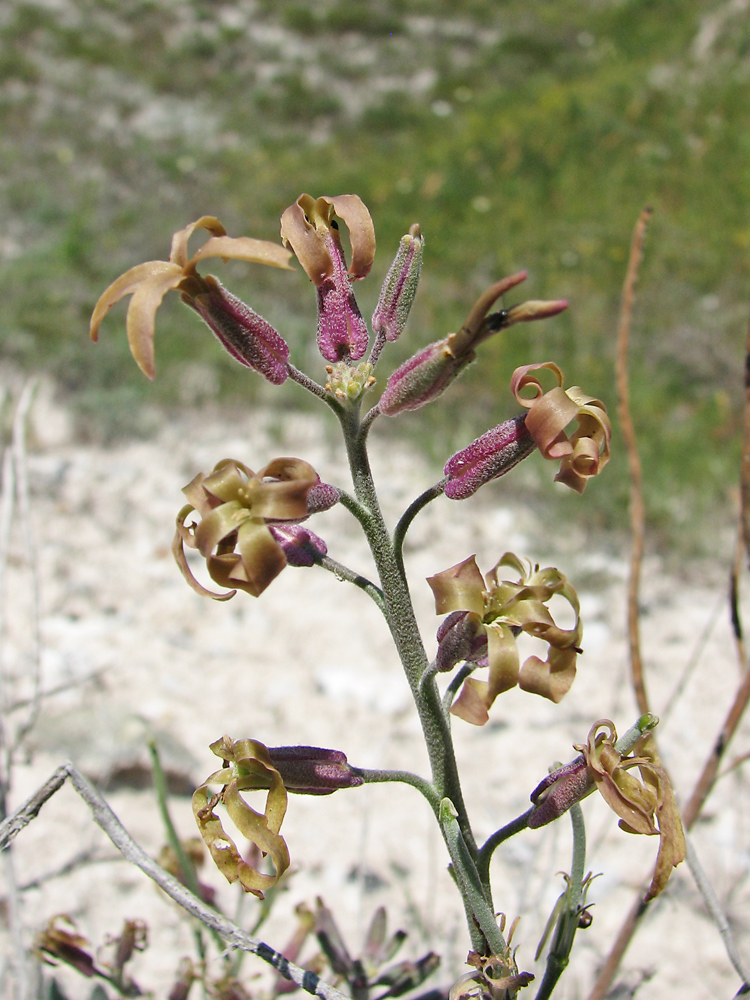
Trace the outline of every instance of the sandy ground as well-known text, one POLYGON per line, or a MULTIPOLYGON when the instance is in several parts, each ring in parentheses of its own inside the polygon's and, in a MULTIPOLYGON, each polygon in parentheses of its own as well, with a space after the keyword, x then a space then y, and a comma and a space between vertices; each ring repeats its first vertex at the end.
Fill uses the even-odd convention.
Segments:
MULTIPOLYGON (((6 706, 28 696, 34 660, 33 562, 39 579, 42 688, 49 694, 13 771, 12 806, 24 800, 57 764, 70 757, 98 781, 110 781, 109 801, 128 829, 154 855, 165 841, 152 789, 135 787, 147 770, 146 738, 156 736, 168 770, 185 784, 196 783, 218 765, 207 745, 223 734, 257 738, 269 745, 308 743, 339 748, 357 765, 426 770, 426 759, 410 697, 382 620, 366 595, 319 569, 287 569, 258 600, 241 594, 225 605, 200 598, 186 587, 168 552, 183 484, 225 456, 237 457, 256 469, 277 455, 293 454, 312 462, 324 480, 348 487, 349 479, 329 430, 310 416, 173 419, 153 439, 100 447, 77 444, 43 385, 33 409, 27 466, 31 493, 32 559, 21 516, 15 515, 3 599, 2 663, 6 706)), ((527 808, 529 794, 553 761, 570 759, 594 720, 610 716, 623 732, 637 716, 627 677, 624 629, 626 558, 592 548, 575 532, 551 545, 529 511, 507 506, 501 482, 461 506, 441 498, 419 516, 409 536, 406 567, 429 652, 438 622, 424 578, 474 553, 485 571, 508 549, 560 567, 578 586, 583 609, 585 650, 573 690, 559 707, 515 690, 495 702, 490 725, 480 730, 455 721, 455 740, 469 807, 479 841, 527 808)), ((432 984, 448 986, 461 971, 468 944, 459 901, 446 870, 446 855, 426 805, 411 787, 371 785, 325 798, 292 797, 284 827, 295 871, 261 935, 278 948, 291 936, 293 905, 323 895, 356 953, 373 910, 386 904, 391 926, 410 930, 402 956, 415 958, 432 948, 444 957, 432 984)), ((16 841, 12 860, 19 886, 42 880, 21 893, 21 916, 26 944, 53 914, 68 913, 95 944, 118 932, 124 918, 146 919, 151 945, 131 963, 134 978, 157 997, 166 996, 180 957, 193 953, 190 925, 142 874, 119 860, 72 790, 65 788, 16 841), (44 878, 84 848, 100 859, 63 877, 44 878)), ((693 579, 673 580, 651 562, 644 577, 642 626, 652 705, 664 717, 660 743, 681 801, 686 801, 739 680, 737 660, 720 589, 693 579)), ((681 869, 631 945, 618 982, 641 999, 732 997, 740 984, 689 874, 681 869)), ((592 887, 594 925, 582 932, 556 997, 582 998, 657 850, 654 839, 626 835, 596 795, 585 803, 589 848, 587 867, 602 874, 592 887)), ((541 974, 534 952, 570 862, 570 828, 566 820, 539 831, 526 831, 497 852, 493 866, 496 906, 521 921, 516 937, 519 967, 541 974)), ((720 780, 693 835, 696 850, 730 920, 741 952, 750 963, 750 818, 747 783, 741 767, 720 780)), ((373 461, 389 523, 432 481, 417 451, 385 444, 373 433, 373 461)), ((343 509, 333 509, 310 525, 328 541, 331 556, 367 574, 371 563, 357 524, 343 509)), ((215 871, 203 871, 230 915, 237 909, 237 896, 215 871)), ((63 968, 58 975, 71 998, 89 997, 92 984, 63 968)), ((176 796, 171 803, 181 834, 193 835, 188 797, 176 796)), ((249 957, 243 971, 255 996, 265 989, 261 963, 249 957)), ((748 751, 750 729, 744 725, 728 757, 748 751)), ((256 903, 246 899, 240 920, 248 927, 255 921, 256 903)), ((22 707, 8 716, 10 733, 27 715, 22 707)))

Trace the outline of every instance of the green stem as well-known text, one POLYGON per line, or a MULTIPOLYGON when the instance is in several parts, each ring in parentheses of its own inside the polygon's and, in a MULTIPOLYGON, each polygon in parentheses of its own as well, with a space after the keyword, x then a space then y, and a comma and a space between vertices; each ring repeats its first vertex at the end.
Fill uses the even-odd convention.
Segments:
POLYGON ((400 571, 404 574, 403 557, 403 545, 407 531, 418 513, 430 502, 442 494, 448 481, 447 477, 438 483, 431 487, 414 500, 401 517, 394 530, 393 545, 396 558, 400 571))
POLYGON ((468 849, 460 829, 455 808, 449 799, 443 798, 440 804, 440 822, 453 867, 453 873, 462 895, 481 931, 484 940, 479 954, 503 955, 507 954, 507 946, 485 894, 474 859, 468 849))
POLYGON ((353 583, 370 597, 383 613, 385 610, 382 590, 366 578, 326 555, 318 559, 318 565, 332 573, 337 579, 353 583))
POLYGON ((569 808, 573 831, 573 850, 570 876, 562 910, 557 921, 548 955, 544 976, 537 992, 535 1000, 548 1000, 568 963, 578 925, 582 901, 586 848, 585 828, 582 809, 577 802, 569 808))
POLYGON ((380 769, 370 769, 351 767, 353 772, 364 779, 364 783, 400 782, 408 784, 417 789, 429 803, 435 814, 439 820, 440 798, 433 784, 420 776, 408 771, 380 769))
POLYGON ((492 834, 484 843, 478 853, 477 864, 478 873, 484 886, 489 887, 490 883, 489 873, 492 856, 497 847, 511 837, 527 828, 529 817, 533 811, 533 806, 525 812, 492 834))
POLYGON ((399 564, 383 518, 371 473, 364 435, 361 431, 359 411, 352 406, 340 416, 359 512, 349 508, 360 520, 374 558, 384 597, 386 620, 408 680, 418 712, 430 761, 433 783, 439 796, 450 798, 458 813, 458 821, 465 841, 472 856, 476 851, 476 846, 464 804, 450 731, 443 712, 437 687, 434 681, 420 687, 420 682, 428 663, 405 578, 399 564))

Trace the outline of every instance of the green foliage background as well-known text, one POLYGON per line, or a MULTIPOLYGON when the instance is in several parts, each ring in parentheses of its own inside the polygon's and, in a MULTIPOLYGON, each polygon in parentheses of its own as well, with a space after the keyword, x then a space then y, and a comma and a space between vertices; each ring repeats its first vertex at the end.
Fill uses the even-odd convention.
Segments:
MULTIPOLYGON (((273 398, 259 379, 236 366, 174 297, 158 315, 157 382, 150 386, 127 358, 122 309, 107 317, 97 349, 85 342, 89 313, 103 287, 137 261, 166 257, 171 232, 204 213, 219 215, 231 234, 276 239, 280 211, 300 193, 359 192, 372 211, 380 245, 373 276, 357 289, 366 316, 401 233, 418 220, 426 237, 425 272, 407 336, 392 352, 393 365, 419 346, 457 327, 484 286, 513 269, 528 268, 527 297, 569 298, 569 312, 546 323, 517 328, 483 347, 479 363, 435 406, 405 420, 438 459, 514 411, 507 380, 517 363, 555 359, 571 380, 614 405, 612 360, 619 299, 632 226, 645 203, 654 207, 634 320, 632 397, 646 470, 651 523, 670 537, 692 532, 709 512, 726 507, 736 475, 750 248, 750 18, 727 0, 321 0, 313 2, 177 0, 6 0, 0 12, 0 327, 5 365, 49 370, 75 401, 84 427, 103 435, 142 430, 148 402, 257 404, 273 398)), ((315 302, 306 278, 254 267, 216 264, 226 282, 276 325, 292 345, 296 363, 313 373, 319 363, 312 341, 315 302)), ((622 455, 587 493, 585 514, 603 526, 621 523, 627 491, 622 455)), ((290 406, 294 386, 273 397, 290 406)))

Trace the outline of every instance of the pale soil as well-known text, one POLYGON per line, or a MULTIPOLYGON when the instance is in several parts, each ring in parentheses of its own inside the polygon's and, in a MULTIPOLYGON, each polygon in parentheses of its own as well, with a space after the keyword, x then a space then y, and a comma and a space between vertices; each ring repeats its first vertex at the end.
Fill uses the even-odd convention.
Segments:
MULTIPOLYGON (((225 605, 200 598, 186 587, 169 554, 174 515, 182 504, 181 486, 228 455, 257 468, 276 455, 293 454, 310 461, 326 481, 349 487, 348 476, 321 423, 308 416, 185 417, 165 424, 154 439, 95 448, 72 441, 61 413, 42 392, 33 415, 28 462, 40 589, 43 690, 78 683, 44 700, 25 762, 15 768, 11 805, 17 805, 68 756, 96 778, 147 769, 146 737, 155 733, 169 770, 195 783, 219 765, 207 745, 223 734, 257 738, 270 745, 307 743, 344 750, 354 764, 426 771, 425 756, 408 691, 377 610, 364 594, 320 570, 287 569, 258 600, 241 594, 225 605)), ((584 652, 574 688, 560 707, 515 690, 499 699, 484 730, 456 721, 453 728, 470 811, 479 840, 527 808, 529 794, 553 761, 570 759, 594 720, 609 716, 623 732, 637 716, 626 672, 624 556, 591 549, 577 532, 551 543, 528 510, 506 506, 501 482, 462 506, 441 498, 418 517, 409 536, 406 566, 430 654, 438 622, 424 578, 474 553, 485 571, 508 549, 559 566, 579 587, 585 621, 584 652)), ((391 924, 411 931, 401 957, 417 957, 432 948, 443 955, 443 968, 427 983, 446 986, 461 972, 468 944, 457 894, 446 871, 446 856, 427 806, 409 786, 378 786, 342 791, 329 798, 292 797, 283 829, 296 871, 261 935, 278 948, 291 936, 293 905, 322 895, 334 911, 353 952, 376 905, 387 903, 391 924)), ((659 715, 696 654, 694 668, 660 731, 662 752, 685 802, 727 708, 738 677, 737 659, 719 587, 670 578, 652 561, 644 576, 642 629, 652 704, 659 715)), ((90 865, 23 893, 22 919, 27 942, 52 914, 67 912, 96 944, 119 930, 123 917, 148 921, 151 947, 131 964, 137 981, 165 997, 180 956, 193 953, 189 924, 138 871, 114 860, 90 865)), ((642 999, 732 997, 740 983, 684 865, 626 954, 622 977, 642 999)), ((582 998, 657 850, 655 840, 625 835, 597 796, 584 804, 589 842, 588 868, 603 873, 590 890, 595 922, 580 935, 557 997, 582 998)), ((565 820, 543 830, 523 833, 497 852, 493 869, 496 905, 512 918, 523 915, 516 937, 519 967, 542 974, 533 954, 570 862, 570 827, 565 820)), ((694 833, 695 846, 734 929, 741 953, 750 961, 750 819, 747 784, 741 767, 719 782, 694 833)), ((20 885, 53 871, 83 847, 114 856, 74 792, 64 788, 16 842, 13 859, 20 885)), ((15 519, 5 588, 2 654, 8 703, 27 694, 33 657, 30 571, 21 520, 15 519)), ((372 436, 374 465, 389 523, 432 481, 417 451, 383 444, 376 430, 372 436)), ((152 790, 122 786, 107 793, 111 804, 131 833, 154 855, 165 841, 152 790)), ((356 522, 342 509, 334 509, 311 526, 328 541, 331 556, 367 574, 371 563, 356 522)), ((193 834, 188 797, 176 797, 171 804, 182 835, 193 834)), ((63 969, 59 975, 71 997, 88 997, 92 984, 63 969)), ((216 872, 204 870, 231 915, 238 901, 216 872)), ((748 751, 750 729, 745 724, 727 757, 748 751)), ((243 966, 248 979, 263 969, 252 957, 243 966)), ((249 900, 242 919, 250 927, 255 905, 249 900)))

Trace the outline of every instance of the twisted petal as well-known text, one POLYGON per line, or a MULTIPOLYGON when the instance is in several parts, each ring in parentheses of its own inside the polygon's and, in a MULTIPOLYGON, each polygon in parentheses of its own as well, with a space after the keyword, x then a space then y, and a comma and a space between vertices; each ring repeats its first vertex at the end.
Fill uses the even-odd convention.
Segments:
POLYGON ((375 234, 372 219, 368 210, 359 197, 355 195, 341 195, 322 199, 331 203, 335 212, 345 223, 349 232, 352 254, 352 258, 349 268, 349 273, 354 280, 364 278, 369 273, 374 259, 375 249, 375 234))
POLYGON ((332 207, 326 199, 313 200, 310 195, 304 194, 283 212, 281 219, 281 238, 285 247, 290 246, 311 281, 318 287, 333 270, 333 263, 324 235, 329 227, 332 214, 332 207))
POLYGON ((435 597, 436 613, 441 614, 453 611, 471 611, 481 616, 484 612, 485 603, 484 599, 485 585, 483 577, 477 566, 475 556, 471 556, 462 562, 427 579, 435 597))
POLYGON ((172 554, 183 576, 190 587, 200 595, 223 601, 228 600, 236 594, 236 589, 223 593, 217 593, 209 590, 201 585, 191 571, 184 552, 184 545, 187 544, 191 549, 196 547, 192 531, 185 525, 185 520, 196 509, 189 504, 183 507, 176 518, 176 530, 172 545, 172 554))
POLYGON ((480 681, 473 678, 467 679, 459 696, 451 707, 451 713, 474 725, 483 726, 489 719, 488 711, 497 696, 517 685, 519 674, 519 659, 515 636, 507 625, 497 623, 485 626, 488 641, 489 681, 480 681))
POLYGON ((197 220, 189 224, 185 228, 174 233, 172 238, 169 261, 179 266, 182 271, 188 267, 188 253, 187 249, 189 240, 197 228, 204 228, 215 237, 225 236, 226 231, 217 218, 212 216, 203 216, 197 220))
POLYGON ((258 263, 283 269, 293 270, 290 263, 292 253, 278 244, 248 237, 233 238, 225 235, 212 236, 199 248, 186 265, 186 269, 193 267, 198 261, 212 257, 242 260, 248 262, 258 263))
POLYGON ((271 888, 289 866, 289 856, 286 844, 279 831, 286 810, 287 794, 280 776, 263 744, 250 740, 232 741, 228 736, 210 746, 212 750, 230 764, 210 776, 193 794, 193 810, 199 830, 216 865, 229 882, 239 881, 244 889, 262 899, 265 891, 271 888), (257 846, 262 853, 271 857, 275 870, 273 875, 261 873, 243 860, 234 842, 226 833, 214 809, 221 802, 225 805, 230 818, 241 834, 257 846), (255 811, 243 799, 240 792, 252 789, 269 789, 263 814, 255 811), (221 783, 224 787, 219 795, 210 796, 209 787, 221 783))

